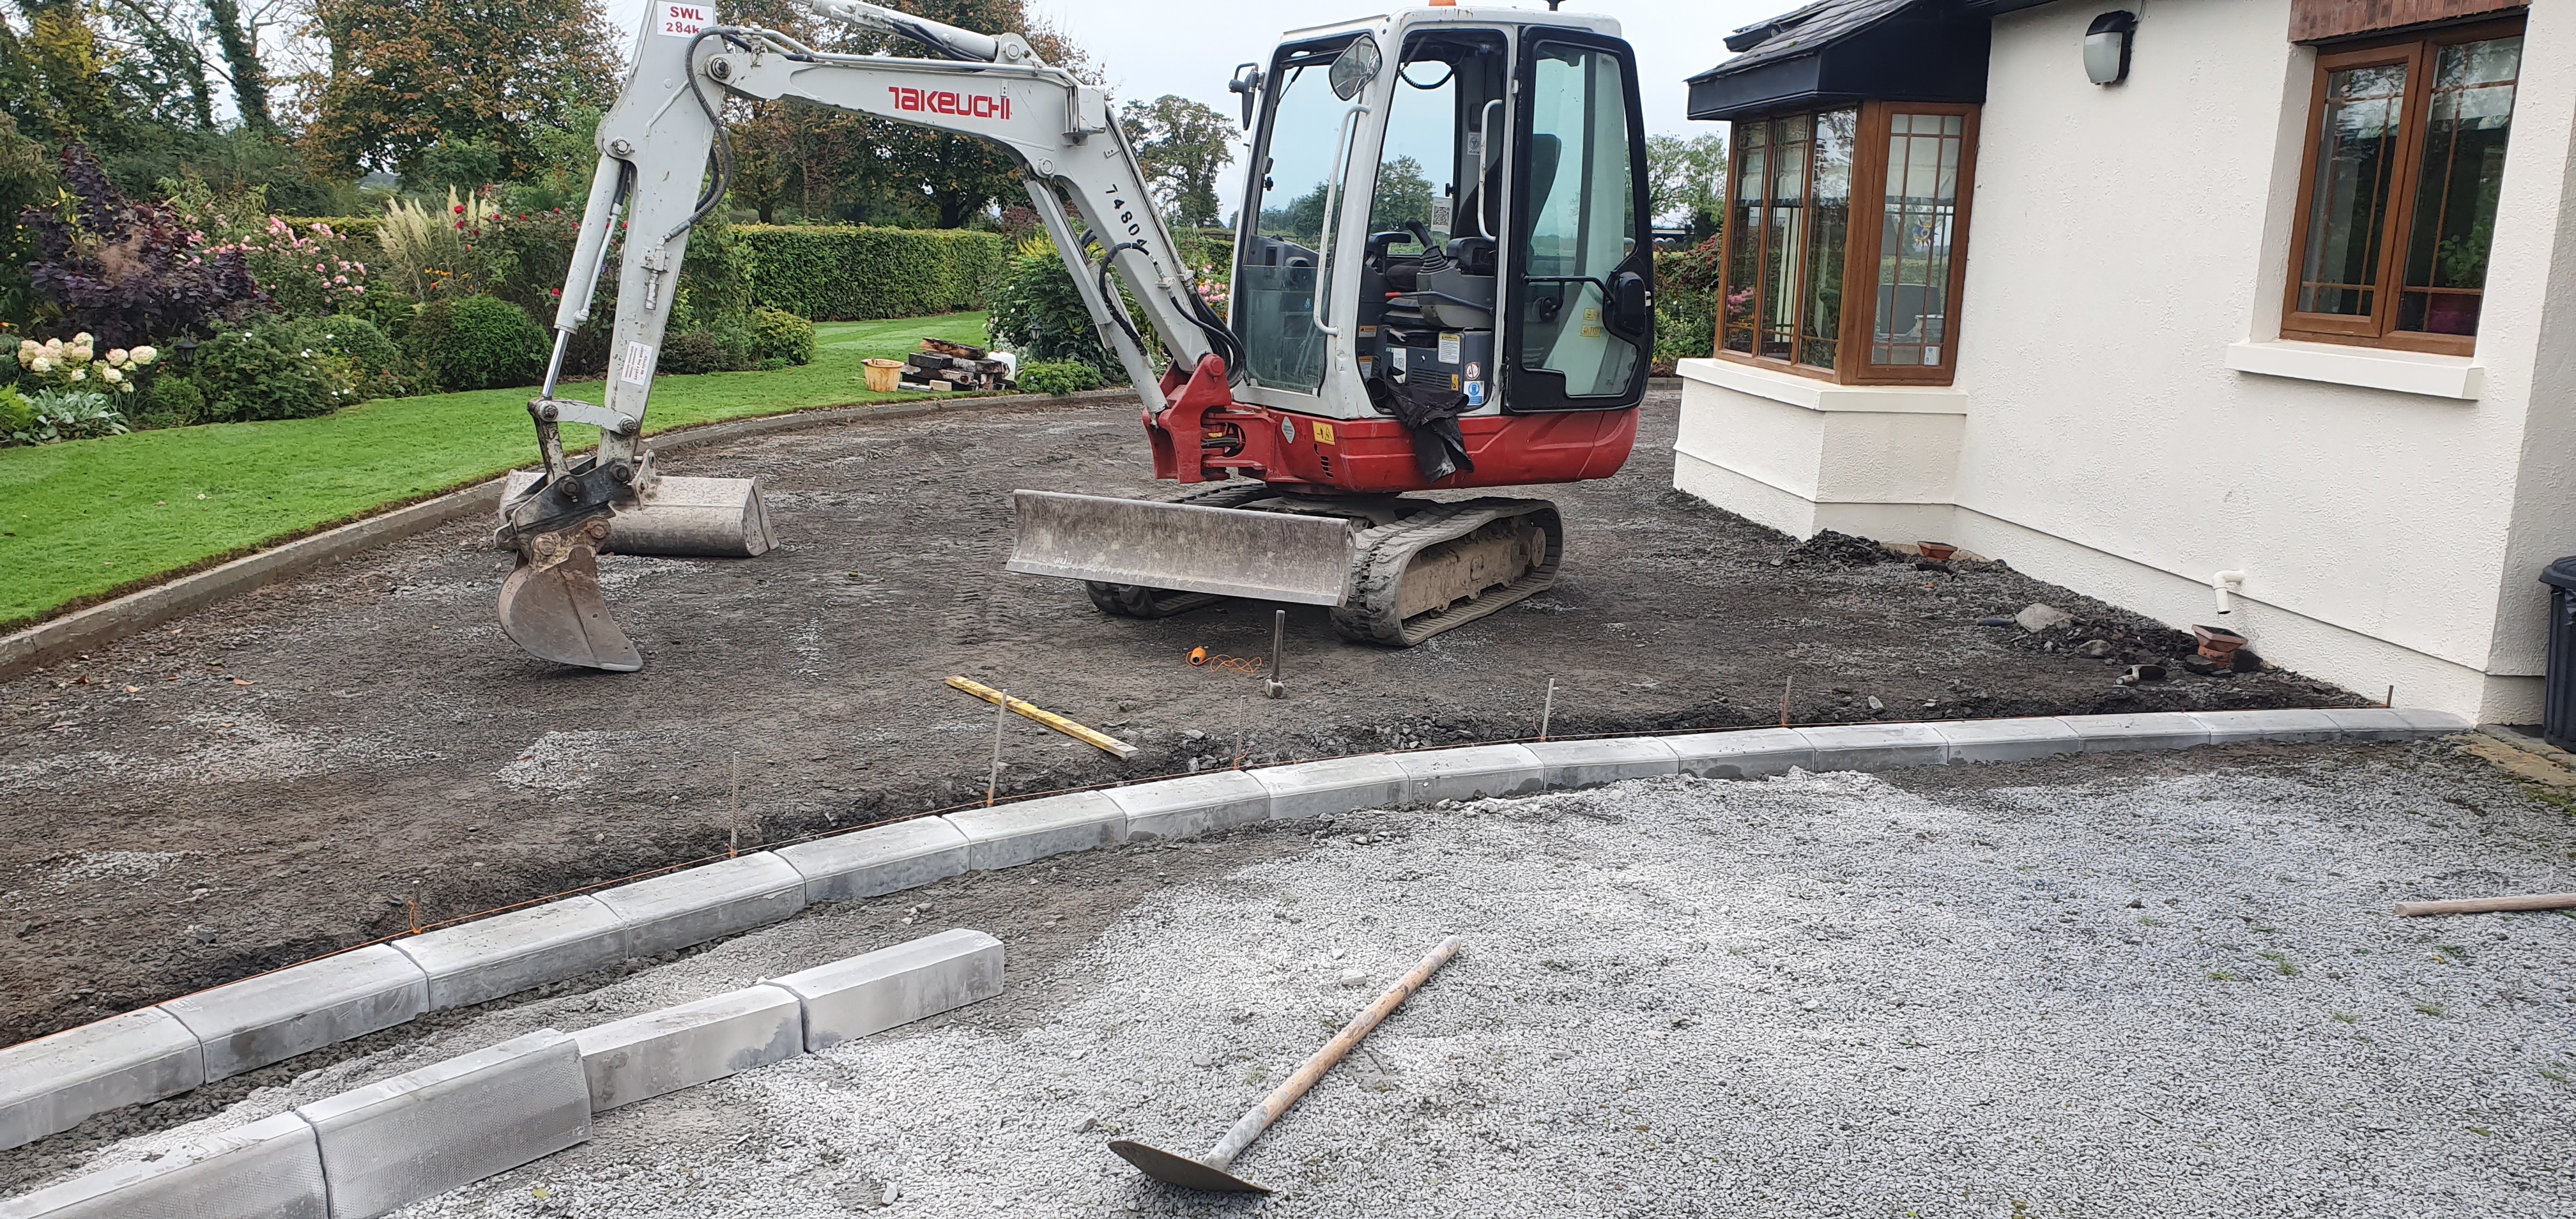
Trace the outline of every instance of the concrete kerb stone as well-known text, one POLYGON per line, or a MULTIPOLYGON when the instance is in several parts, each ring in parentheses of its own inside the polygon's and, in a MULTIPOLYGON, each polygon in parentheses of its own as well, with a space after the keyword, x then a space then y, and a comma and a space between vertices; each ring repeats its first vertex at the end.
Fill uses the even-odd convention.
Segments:
POLYGON ((91 1116, 120 1107, 162 1099, 199 1086, 203 1081, 203 1054, 198 1040, 177 1017, 155 1006, 130 1012, 0 1050, 0 1148, 17 1146, 68 1129, 91 1116))
POLYGON ((1246 772, 1271 795, 1271 820, 1298 821, 1373 807, 1407 804, 1413 782, 1393 755, 1366 755, 1269 767, 1246 772))
POLYGON ((1271 791, 1249 773, 1236 770, 1223 770, 1111 789, 1104 793, 1127 814, 1126 833, 1130 839, 1165 839, 1193 837, 1271 818, 1271 791))
POLYGON ((626 927, 626 955, 645 957, 697 944, 794 916, 807 902, 807 881, 798 870, 773 853, 757 852, 595 892, 592 896, 616 914, 626 927))
POLYGON ((1464 800, 1524 794, 1544 789, 1545 766, 1527 746, 1508 744, 1465 747, 1397 755, 1394 759, 1409 779, 1408 803, 1428 803, 1445 799, 1464 800))
POLYGON ((1814 753, 1809 769, 1818 771, 1873 770, 1942 764, 1949 760, 1949 742, 1933 725, 1920 723, 1858 724, 1794 729, 1806 738, 1814 753))
POLYGON ((2082 739, 2060 719, 2049 717, 1944 722, 1933 726, 1949 746, 1949 763, 1993 763, 2025 761, 2083 752, 2082 739))
POLYGON ((390 942, 427 974, 430 1011, 466 1006, 617 963, 628 957, 626 924, 613 909, 592 896, 579 896, 390 942))
POLYGON ((2191 713, 2209 733, 2209 743, 2215 745, 2257 741, 2296 742, 2332 741, 2338 738, 2340 731, 2333 718, 2324 711, 2304 709, 2191 713))
POLYGON ((2082 740, 2085 753, 2164 749, 2182 749, 2205 745, 2209 740, 2209 727, 2190 713, 2163 712, 2065 717, 2062 721, 2082 740))
POLYGON ((969 870, 982 871, 1008 867, 1060 854, 1086 850, 1123 841, 1127 833, 1127 813, 1117 802, 1098 792, 1079 792, 946 814, 945 819, 967 839, 969 870))
POLYGON ((155 1159, 121 1164, 0 1203, 1 1219, 331 1219, 316 1132, 303 1118, 288 1112, 222 1132, 155 1159))
POLYGON ((1525 746, 1541 764, 1543 785, 1551 790, 1596 786, 1637 778, 1672 775, 1678 773, 1678 755, 1664 739, 1647 737, 1567 741, 1544 741, 1525 746))
MULTIPOLYGON (((305 537, 0 636, 0 681, 10 680, 82 651, 100 647, 234 596, 379 546, 429 531, 451 521, 496 512, 505 476, 305 537)), ((1133 389, 1119 388, 1054 397, 1038 394, 959 397, 810 410, 682 429, 649 437, 649 448, 667 452, 767 433, 861 421, 900 419, 950 411, 1053 403, 1072 404, 1137 397, 1133 389)))
POLYGON ((806 1048, 802 1002, 794 993, 775 985, 758 985, 696 1002, 670 1007, 575 1033, 593 1114, 803 1054, 806 1048))
POLYGON ((1783 774, 1794 768, 1813 768, 1815 750, 1809 739, 1797 730, 1784 728, 1696 734, 1662 738, 1675 752, 1679 772, 1705 778, 1750 779, 1783 774))
POLYGON ((550 1028, 303 1106, 294 1112, 315 1129, 334 1219, 367 1219, 576 1145, 590 1138, 590 1093, 575 1039, 550 1028))
POLYGON ((969 844, 963 833, 944 817, 925 817, 780 848, 772 852, 792 866, 805 879, 808 902, 837 901, 871 897, 921 886, 968 871, 969 844))
POLYGON ((212 1082, 406 1021, 428 1009, 428 977, 421 967, 402 952, 386 944, 375 944, 166 1002, 159 1006, 178 1019, 202 1045, 204 1082, 212 1082))
POLYGON ((805 1049, 814 1051, 944 1012, 1001 993, 1005 953, 1001 941, 987 934, 967 929, 955 929, 765 982, 793 994, 802 1002, 805 1049))

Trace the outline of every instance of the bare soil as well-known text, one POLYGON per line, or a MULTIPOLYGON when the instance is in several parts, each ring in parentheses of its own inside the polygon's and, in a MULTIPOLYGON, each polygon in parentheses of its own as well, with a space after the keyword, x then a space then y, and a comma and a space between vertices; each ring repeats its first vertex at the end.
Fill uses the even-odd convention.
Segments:
POLYGON ((995 730, 993 709, 940 684, 962 673, 1140 744, 1126 763, 1015 717, 1003 727, 1002 794, 1035 792, 1230 764, 1532 736, 1550 678, 1557 736, 1777 723, 1785 687, 1795 723, 2359 703, 2353 694, 2283 671, 2114 685, 2129 663, 2179 657, 2188 637, 1992 563, 1933 570, 1831 539, 1805 545, 1670 490, 1675 393, 1650 398, 1637 455, 1616 479, 1544 491, 1565 508, 1569 553, 1550 592, 1405 652, 1340 643, 1318 607, 1290 607, 1285 700, 1263 700, 1244 671, 1186 663, 1189 649, 1256 659, 1268 650, 1270 607, 1233 603, 1151 623, 1101 617, 1074 583, 1006 574, 1013 487, 1143 495, 1153 489, 1131 404, 1004 408, 775 434, 687 454, 678 473, 759 477, 787 545, 756 560, 607 559, 602 580, 648 666, 629 676, 570 670, 528 659, 499 634, 492 603, 508 564, 478 523, 460 523, 251 594, 0 689, 0 1044, 14 1042, 378 937, 655 868, 984 798, 995 730), (2044 635, 1975 623, 2039 600, 2078 616, 2044 635))

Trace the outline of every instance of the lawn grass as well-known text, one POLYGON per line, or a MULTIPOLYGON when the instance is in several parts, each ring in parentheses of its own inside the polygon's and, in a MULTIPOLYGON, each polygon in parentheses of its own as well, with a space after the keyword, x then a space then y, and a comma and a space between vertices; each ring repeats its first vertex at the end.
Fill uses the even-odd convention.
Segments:
MULTIPOLYGON (((524 388, 379 400, 313 419, 167 429, 36 447, 0 449, 0 628, 16 627, 322 528, 533 464, 535 449, 524 388)), ((656 383, 646 427, 648 435, 685 425, 804 409, 921 397, 867 392, 861 362, 868 357, 900 357, 926 336, 982 344, 985 314, 962 313, 936 317, 818 325, 818 358, 807 366, 777 371, 666 377, 656 383)), ((567 385, 564 396, 598 402, 600 381, 567 385)), ((595 444, 597 430, 566 425, 566 446, 595 444)))

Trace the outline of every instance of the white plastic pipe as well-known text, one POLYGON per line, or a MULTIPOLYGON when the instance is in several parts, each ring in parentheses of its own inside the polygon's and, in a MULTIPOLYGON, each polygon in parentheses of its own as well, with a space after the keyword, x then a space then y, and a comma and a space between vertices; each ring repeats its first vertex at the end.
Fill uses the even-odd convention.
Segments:
POLYGON ((2211 582, 2217 615, 2225 616, 2232 613, 2232 596, 2244 582, 2247 573, 2241 570, 2223 570, 2214 573, 2211 582))

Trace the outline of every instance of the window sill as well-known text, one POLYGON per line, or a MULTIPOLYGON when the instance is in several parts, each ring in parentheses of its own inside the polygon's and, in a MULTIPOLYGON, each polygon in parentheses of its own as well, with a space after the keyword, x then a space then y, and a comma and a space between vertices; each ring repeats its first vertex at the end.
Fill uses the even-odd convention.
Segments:
POLYGON ((2248 341, 2231 344, 2226 353, 2225 367, 2240 372, 2465 401, 2476 401, 2482 394, 2484 368, 2469 357, 2286 340, 2260 342, 2248 341))
POLYGON ((1676 374, 1685 379, 1820 412, 1903 413, 1961 415, 1967 414, 1968 394, 1952 387, 1916 386, 1854 386, 1762 368, 1719 358, 1690 358, 1677 361, 1676 374))

